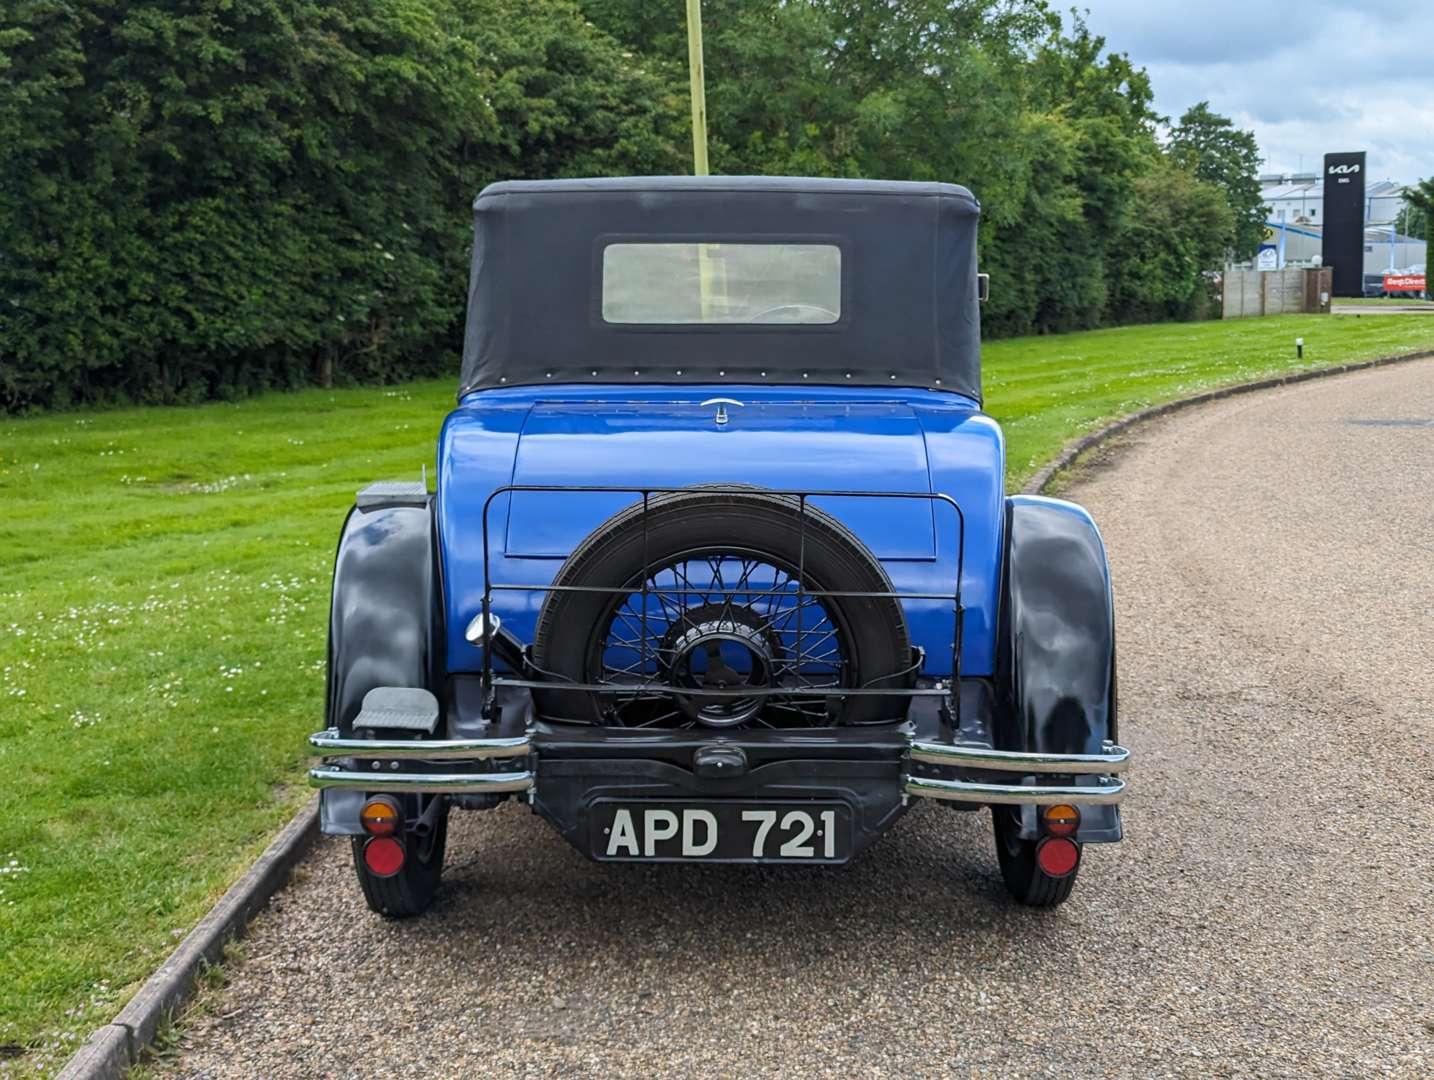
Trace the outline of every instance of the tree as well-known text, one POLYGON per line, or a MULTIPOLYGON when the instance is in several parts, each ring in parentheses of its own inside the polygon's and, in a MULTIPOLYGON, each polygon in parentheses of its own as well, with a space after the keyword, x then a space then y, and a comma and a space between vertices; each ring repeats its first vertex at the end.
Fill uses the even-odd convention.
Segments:
POLYGON ((1422 230, 1426 243, 1426 263, 1434 253, 1434 176, 1423 180, 1413 187, 1405 189, 1402 194, 1408 205, 1401 215, 1404 220, 1404 224, 1400 231, 1408 235, 1417 235, 1416 230, 1422 230))
MULTIPOLYGON (((992 276, 992 298, 981 316, 987 334, 1031 333, 1098 325, 1105 315, 1111 266, 1132 194, 1132 184, 1159 154, 1149 80, 1124 55, 1110 54, 1077 16, 1065 25, 1042 0, 907 0, 900 4, 852 0, 708 0, 703 4, 711 159, 715 171, 877 177, 955 182, 969 186, 982 202, 981 260, 992 276)), ((640 0, 584 0, 583 9, 598 25, 674 71, 685 72, 685 36, 680 5, 640 0)))
MULTIPOLYGON (((0 410, 125 400, 169 401, 244 394, 272 386, 406 378, 448 369, 460 339, 473 195, 498 178, 686 172, 690 169, 684 5, 658 0, 10 0, 0 11, 0 410)), ((981 320, 987 335, 1035 333, 1186 314, 1225 249, 1252 250, 1261 234, 1254 140, 1201 104, 1188 112, 1162 149, 1147 74, 1089 30, 1079 15, 1060 18, 1044 0, 709 0, 704 4, 711 162, 716 172, 933 180, 966 184, 982 202, 981 260, 993 283, 981 320)))
MULTIPOLYGON (((1149 79, 1122 54, 1107 53, 1105 39, 1092 34, 1078 14, 1072 13, 1072 27, 1051 32, 1030 65, 1031 105, 1043 111, 1070 146, 1070 160, 1062 167, 1046 162, 1036 170, 1034 183, 1036 203, 1066 207, 1067 221, 1054 232, 1055 248, 1042 254, 1038 304, 1040 329, 1062 330, 1096 326, 1106 319, 1115 266, 1124 256, 1124 235, 1133 208, 1135 180, 1149 171, 1158 153, 1149 79)), ((1040 205, 1033 205, 1027 215, 1040 214, 1040 205)))
POLYGON ((1423 238, 1427 224, 1427 214, 1423 209, 1408 202, 1408 188, 1402 195, 1406 200, 1406 204, 1396 216, 1395 224, 1397 232, 1403 236, 1423 238))
POLYGON ((1232 246, 1232 258, 1239 261, 1253 257, 1264 235, 1265 211, 1258 176, 1261 157, 1253 132, 1237 130, 1230 119, 1211 111, 1208 102, 1201 102, 1188 109, 1171 131, 1166 151, 1175 162, 1198 178, 1214 184, 1223 190, 1235 222, 1232 246))
POLYGON ((243 394, 272 386, 409 377, 451 368, 460 337, 473 196, 489 180, 511 177, 672 171, 679 163, 674 120, 683 105, 667 84, 561 0, 532 6, 519 0, 92 0, 17 0, 0 11, 0 286, 0 409, 120 400, 168 401, 243 394))
POLYGON ((1206 272, 1219 266, 1233 239, 1236 220, 1221 189, 1165 159, 1150 172, 1134 181, 1135 204, 1123 240, 1122 257, 1116 265, 1111 286, 1111 312, 1115 321, 1136 322, 1194 318, 1204 316, 1207 298, 1206 272))

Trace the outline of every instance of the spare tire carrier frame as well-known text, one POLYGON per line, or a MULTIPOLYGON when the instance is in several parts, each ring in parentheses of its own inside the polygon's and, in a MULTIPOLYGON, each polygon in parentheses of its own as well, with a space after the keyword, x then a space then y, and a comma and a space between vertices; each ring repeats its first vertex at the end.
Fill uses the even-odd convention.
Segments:
MULTIPOLYGON (((482 681, 488 696, 485 708, 491 708, 493 691, 500 686, 532 690, 550 688, 553 684, 540 679, 514 678, 494 673, 491 634, 494 593, 501 591, 550 593, 563 592, 594 592, 617 595, 632 591, 623 586, 562 585, 529 583, 494 583, 491 572, 490 511, 497 498, 518 493, 573 493, 630 494, 642 498, 644 568, 641 590, 644 641, 649 579, 653 569, 647 551, 647 523, 652 496, 695 493, 776 496, 796 499, 800 530, 797 588, 798 616, 804 598, 847 597, 904 600, 947 600, 952 603, 953 623, 950 681, 935 687, 832 687, 826 696, 945 697, 955 727, 960 728, 960 668, 964 611, 961 599, 965 541, 965 518, 960 506, 951 496, 937 492, 772 489, 747 485, 654 486, 510 484, 494 489, 484 502, 482 512, 482 548, 484 583, 481 605, 484 632, 479 641, 483 654, 482 681), (874 498, 921 500, 949 507, 957 524, 957 556, 953 587, 950 593, 887 591, 880 592, 808 589, 804 579, 808 502, 815 498, 874 498)), ((764 697, 791 692, 781 687, 737 687, 725 689, 710 688, 703 692, 706 697, 764 697)), ((617 683, 563 683, 566 689, 595 693, 630 693, 632 688, 617 683)), ((665 593, 683 592, 664 588, 665 593)))

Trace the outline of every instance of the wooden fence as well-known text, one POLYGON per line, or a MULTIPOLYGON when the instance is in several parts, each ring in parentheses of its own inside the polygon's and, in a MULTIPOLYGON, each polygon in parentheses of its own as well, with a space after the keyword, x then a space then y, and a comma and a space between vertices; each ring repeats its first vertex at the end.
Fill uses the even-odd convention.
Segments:
POLYGON ((1327 267, 1309 269, 1299 268, 1271 271, 1245 270, 1227 270, 1223 279, 1223 317, 1227 319, 1297 313, 1329 314, 1332 288, 1332 269, 1327 267))

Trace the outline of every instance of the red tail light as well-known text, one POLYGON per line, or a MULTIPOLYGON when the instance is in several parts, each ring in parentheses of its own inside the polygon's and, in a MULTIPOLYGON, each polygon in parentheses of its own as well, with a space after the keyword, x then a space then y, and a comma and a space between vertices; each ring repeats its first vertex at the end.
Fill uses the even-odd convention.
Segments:
POLYGON ((364 846, 363 853, 364 862, 369 872, 378 877, 390 877, 396 874, 402 869, 405 859, 405 851, 401 842, 390 836, 377 836, 369 839, 364 846))
POLYGON ((1047 837, 1038 844, 1036 851, 1036 858, 1041 870, 1049 877, 1062 878, 1074 872, 1079 862, 1080 850, 1076 842, 1064 837, 1047 837))

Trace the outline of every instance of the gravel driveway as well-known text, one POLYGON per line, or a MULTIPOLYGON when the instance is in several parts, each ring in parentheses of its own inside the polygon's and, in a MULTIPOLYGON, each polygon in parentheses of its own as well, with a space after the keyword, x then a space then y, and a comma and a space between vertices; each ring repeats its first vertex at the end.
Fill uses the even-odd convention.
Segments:
POLYGON ((839 871, 589 864, 520 806, 456 817, 444 892, 428 918, 391 924, 367 913, 350 874, 346 843, 324 842, 254 930, 245 959, 211 1013, 190 1023, 169 1072, 188 1077, 685 1076, 1088 1076, 1425 1077, 1434 1075, 1434 469, 1434 363, 1420 362, 1228 400, 1140 429, 1069 492, 1095 513, 1110 547, 1117 588, 1124 741, 1136 755, 1123 846, 1090 848, 1072 901, 1051 914, 1015 909, 999 884, 987 815, 922 804, 856 864, 839 871))

